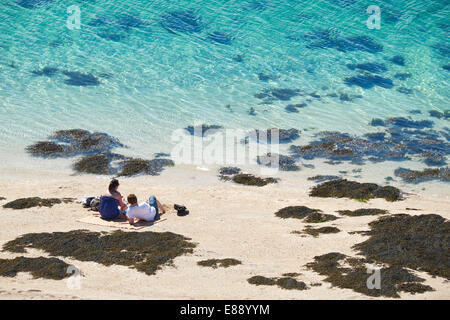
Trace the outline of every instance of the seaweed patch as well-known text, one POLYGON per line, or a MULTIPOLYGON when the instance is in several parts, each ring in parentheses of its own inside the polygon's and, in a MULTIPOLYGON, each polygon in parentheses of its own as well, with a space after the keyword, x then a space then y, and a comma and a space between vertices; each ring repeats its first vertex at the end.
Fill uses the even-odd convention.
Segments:
POLYGON ((247 278, 248 283, 259 286, 262 285, 269 286, 276 285, 281 288, 289 290, 304 290, 308 289, 307 285, 303 282, 297 280, 292 277, 279 277, 269 278, 261 276, 254 276, 248 279, 247 278))
POLYGON ((409 169, 403 168, 399 168, 394 171, 395 176, 400 177, 404 181, 408 183, 417 183, 434 180, 439 180, 445 182, 450 182, 450 170, 447 166, 446 168, 425 169, 422 171, 417 171, 409 169))
POLYGON ((30 197, 27 198, 20 198, 7 203, 3 205, 3 208, 8 208, 18 210, 22 209, 26 209, 34 207, 51 207, 56 204, 67 203, 74 201, 72 198, 65 198, 61 199, 57 198, 50 198, 30 197))
POLYGON ((61 280, 71 275, 67 271, 70 265, 57 258, 51 258, 39 257, 35 258, 19 257, 12 259, 0 259, 0 276, 5 277, 14 277, 21 272, 30 272, 34 279, 41 278, 57 280, 61 280))
POLYGON ((314 237, 318 237, 321 234, 330 234, 339 233, 341 230, 335 227, 327 226, 328 227, 314 228, 307 226, 303 231, 303 233, 311 235, 314 237))
POLYGON ((304 206, 290 206, 283 208, 276 212, 275 215, 280 218, 285 219, 290 218, 303 219, 304 222, 313 223, 319 223, 328 221, 332 221, 338 219, 336 216, 322 213, 322 211, 318 209, 314 209, 304 206))
POLYGON ((53 256, 69 257, 81 261, 93 261, 107 266, 114 265, 120 265, 132 267, 139 271, 150 275, 154 274, 165 265, 171 265, 176 257, 193 252, 195 244, 190 242, 188 238, 181 235, 169 232, 158 233, 154 232, 125 232, 120 230, 109 233, 92 232, 85 230, 75 230, 70 232, 36 233, 25 234, 3 245, 3 249, 7 251, 22 253, 28 248, 34 248, 43 250, 53 256))
POLYGON ((240 173, 235 175, 230 179, 235 183, 240 184, 252 186, 256 186, 261 187, 270 184, 278 183, 278 179, 270 177, 266 178, 262 178, 251 174, 249 174, 240 173))
POLYGON ((211 259, 199 261, 198 260, 197 264, 204 267, 210 267, 215 269, 219 267, 228 268, 228 267, 237 265, 242 264, 242 262, 236 259, 231 258, 228 258, 224 259, 211 259))
POLYGON ((377 215, 382 215, 390 213, 387 210, 374 208, 362 208, 364 209, 350 210, 341 210, 337 211, 340 215, 351 216, 353 217, 358 216, 377 215))
POLYGON ((374 198, 383 198, 388 201, 397 201, 402 199, 402 194, 400 190, 391 186, 385 186, 383 187, 373 183, 362 183, 342 179, 336 180, 328 181, 313 187, 310 193, 310 196, 315 197, 321 197, 348 198, 360 200, 368 200, 374 198))

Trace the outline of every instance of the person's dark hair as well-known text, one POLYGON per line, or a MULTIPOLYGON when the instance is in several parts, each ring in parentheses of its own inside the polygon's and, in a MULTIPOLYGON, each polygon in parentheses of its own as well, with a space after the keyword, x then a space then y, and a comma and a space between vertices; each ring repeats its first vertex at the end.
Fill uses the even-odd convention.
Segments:
POLYGON ((115 190, 119 185, 119 181, 116 179, 112 179, 109 185, 109 189, 108 187, 109 192, 114 192, 115 190))
POLYGON ((127 198, 128 203, 132 205, 138 204, 137 203, 137 198, 135 194, 129 194, 127 198))

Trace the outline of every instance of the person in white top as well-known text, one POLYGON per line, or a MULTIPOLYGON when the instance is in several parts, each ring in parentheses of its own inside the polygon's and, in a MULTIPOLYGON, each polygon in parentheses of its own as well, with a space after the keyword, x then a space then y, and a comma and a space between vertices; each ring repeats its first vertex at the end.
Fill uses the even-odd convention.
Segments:
POLYGON ((130 194, 127 199, 129 206, 125 213, 130 224, 133 224, 135 221, 135 219, 147 221, 153 221, 158 218, 159 212, 166 213, 162 206, 160 202, 153 196, 150 197, 148 203, 146 202, 139 204, 138 203, 136 195, 130 194))

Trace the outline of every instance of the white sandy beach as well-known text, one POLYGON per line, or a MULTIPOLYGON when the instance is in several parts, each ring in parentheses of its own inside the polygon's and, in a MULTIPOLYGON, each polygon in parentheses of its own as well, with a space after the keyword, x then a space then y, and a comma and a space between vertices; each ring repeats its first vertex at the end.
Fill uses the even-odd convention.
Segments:
MULTIPOLYGON (((292 205, 302 205, 323 210, 324 213, 337 215, 336 210, 367 208, 388 209, 392 214, 399 213, 418 214, 435 213, 450 219, 450 205, 445 188, 436 188, 432 196, 419 193, 408 195, 406 200, 393 203, 378 199, 363 203, 348 199, 314 198, 308 196, 309 189, 315 183, 305 180, 309 173, 302 171, 290 179, 282 179, 280 183, 259 188, 237 185, 230 182, 220 182, 214 172, 192 171, 173 168, 156 177, 149 176, 121 179, 120 190, 124 196, 134 191, 140 201, 154 193, 164 204, 185 204, 192 213, 182 218, 171 212, 165 215, 166 220, 138 231, 173 232, 191 238, 197 245, 193 253, 176 258, 173 266, 165 266, 154 275, 150 276, 124 266, 106 266, 92 262, 82 262, 62 257, 58 257, 82 270, 81 288, 68 288, 66 280, 32 279, 31 275, 22 272, 13 278, 0 277, 0 299, 375 299, 348 289, 334 288, 319 275, 304 266, 316 256, 335 251, 350 255, 356 255, 351 247, 368 237, 358 234, 348 234, 353 231, 368 230, 368 222, 375 220, 377 216, 355 217, 342 217, 334 221, 322 223, 321 226, 337 226, 342 232, 315 237, 290 233, 295 230, 302 231, 307 224, 297 219, 279 219, 273 213, 284 207, 292 205), (301 273, 297 278, 311 287, 303 291, 282 289, 276 286, 255 286, 248 283, 247 279, 256 275, 275 277, 294 272, 301 273), (197 265, 198 261, 213 258, 233 258, 242 261, 242 265, 214 269, 197 265), (405 211, 406 207, 420 209, 416 211, 405 211), (321 286, 310 286, 320 281, 321 286)), ((0 246, 25 233, 65 231, 84 229, 95 231, 112 231, 114 228, 82 223, 76 220, 93 213, 81 206, 80 201, 83 195, 95 195, 103 192, 110 178, 85 175, 81 176, 66 174, 53 175, 42 173, 5 175, 0 182, 1 196, 6 197, 0 204, 22 197, 38 196, 44 198, 57 198, 70 197, 77 198, 77 202, 22 210, 0 209, 0 246)), ((423 272, 414 272, 427 280, 423 283, 432 287, 436 290, 417 295, 401 293, 401 299, 450 299, 450 283, 443 278, 431 276, 423 272)), ((49 256, 45 252, 33 249, 24 255, 28 257, 49 256)), ((0 251, 0 258, 10 258, 23 255, 0 251)))

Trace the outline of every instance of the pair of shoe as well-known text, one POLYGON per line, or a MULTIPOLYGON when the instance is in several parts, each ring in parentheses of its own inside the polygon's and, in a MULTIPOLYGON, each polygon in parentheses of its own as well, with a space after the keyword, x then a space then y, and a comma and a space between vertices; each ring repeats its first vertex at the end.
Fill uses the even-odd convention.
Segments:
POLYGON ((187 210, 185 206, 174 204, 174 208, 177 212, 177 215, 180 216, 184 216, 189 214, 189 210, 187 210))

